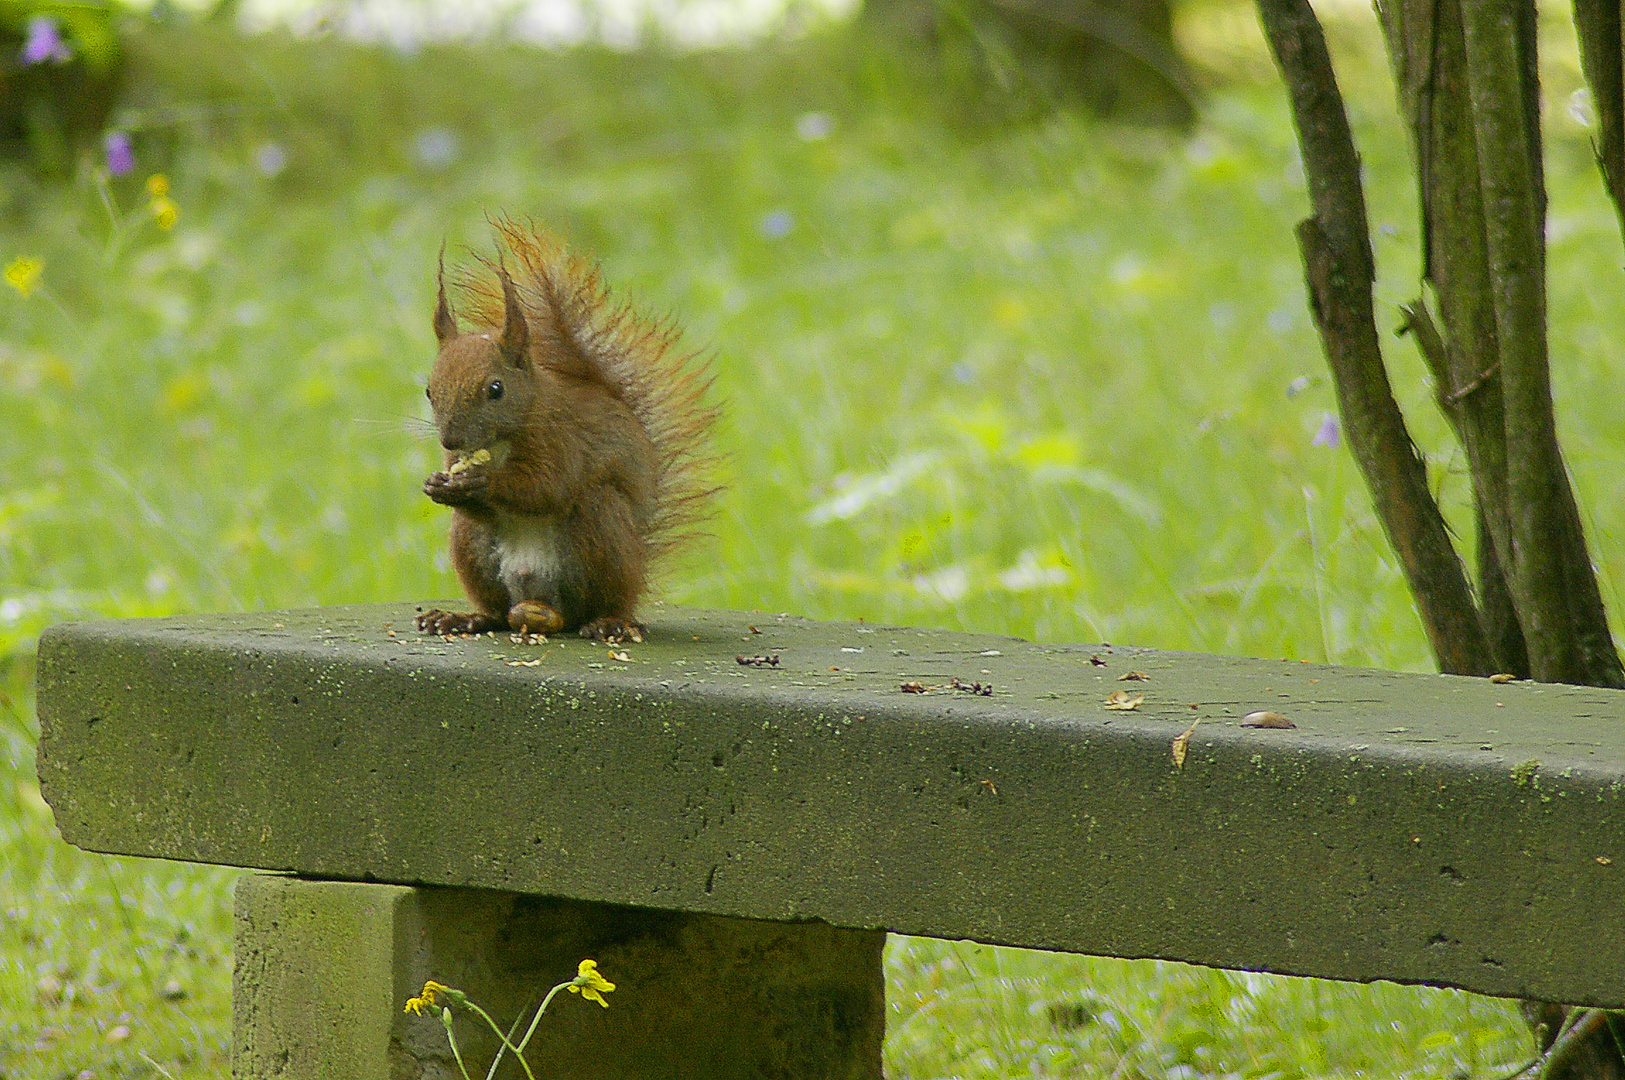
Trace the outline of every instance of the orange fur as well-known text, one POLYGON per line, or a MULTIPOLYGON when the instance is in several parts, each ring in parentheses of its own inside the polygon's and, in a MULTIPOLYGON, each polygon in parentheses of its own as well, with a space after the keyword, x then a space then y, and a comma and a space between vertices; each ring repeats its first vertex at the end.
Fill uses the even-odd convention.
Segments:
POLYGON ((691 536, 717 491, 707 442, 717 411, 706 399, 712 380, 699 357, 678 350, 675 325, 642 319, 627 306, 612 302, 598 270, 532 223, 497 218, 498 253, 455 279, 468 325, 460 327, 443 285, 434 323, 441 348, 428 388, 448 468, 425 481, 425 493, 455 510, 450 554, 476 613, 430 612, 419 625, 440 632, 524 621, 515 605, 538 603, 559 611, 567 628, 597 635, 637 627, 634 613, 652 565, 691 536), (452 469, 460 457, 481 448, 495 448, 491 463, 452 469))

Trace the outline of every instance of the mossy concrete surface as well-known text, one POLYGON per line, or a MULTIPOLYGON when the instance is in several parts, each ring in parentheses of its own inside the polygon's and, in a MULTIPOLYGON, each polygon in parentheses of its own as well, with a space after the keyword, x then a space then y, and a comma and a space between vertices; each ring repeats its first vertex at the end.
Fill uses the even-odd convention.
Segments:
POLYGON ((351 1080, 394 1080, 390 1050, 403 1004, 416 989, 406 990, 411 976, 399 977, 397 955, 413 944, 396 936, 410 924, 415 890, 405 887, 328 882, 305 882, 258 875, 244 875, 237 886, 233 965, 233 1076, 239 1080, 279 1077, 295 1080, 345 1076, 351 1080))
MULTIPOLYGON (((527 1048, 526 1059, 537 1076, 589 1076, 612 1080, 880 1080, 884 1018, 881 932, 842 930, 820 923, 785 923, 649 910, 484 890, 320 882, 251 873, 238 880, 234 980, 233 1075, 239 1080, 452 1080, 460 1076, 437 1007, 413 1016, 403 1006, 430 978, 464 992, 505 1029, 522 1015, 517 1042, 547 989, 576 975, 578 961, 591 957, 614 986, 606 1008, 565 992, 554 998, 527 1048)), ((483 1076, 499 1045, 490 1028, 468 1011, 454 1011, 459 1050, 474 1075, 483 1076)), ((510 1055, 498 1076, 523 1076, 510 1055)))
POLYGON ((474 887, 717 915, 784 920, 1358 980, 1382 978, 1458 986, 1493 994, 1625 1007, 1625 692, 1090 646, 1040 646, 1016 640, 719 611, 652 608, 649 642, 612 648, 573 639, 521 645, 504 636, 446 641, 417 634, 410 604, 60 625, 43 635, 39 652, 40 776, 65 839, 94 850, 288 870, 320 878, 474 887), (1294 729, 1241 727, 1260 708, 1286 715, 1294 729), (1144 698, 1132 711, 1105 707, 1115 690, 1144 698), (1180 768, 1171 747, 1194 721, 1180 768))

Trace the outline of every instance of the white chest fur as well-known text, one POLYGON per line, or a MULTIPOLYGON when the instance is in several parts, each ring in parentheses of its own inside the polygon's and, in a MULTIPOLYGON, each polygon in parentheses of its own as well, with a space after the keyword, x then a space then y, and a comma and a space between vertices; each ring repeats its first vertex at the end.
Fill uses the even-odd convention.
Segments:
POLYGON ((501 514, 496 524, 498 574, 512 601, 531 599, 556 602, 557 583, 563 572, 563 540, 558 523, 551 519, 525 515, 501 514))

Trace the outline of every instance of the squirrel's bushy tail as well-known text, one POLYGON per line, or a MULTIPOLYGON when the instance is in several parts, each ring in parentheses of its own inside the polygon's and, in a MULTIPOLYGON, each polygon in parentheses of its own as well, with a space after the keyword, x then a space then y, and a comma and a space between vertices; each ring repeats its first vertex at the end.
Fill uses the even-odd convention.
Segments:
POLYGON ((496 269, 511 257, 517 268, 509 268, 528 322, 536 355, 577 377, 591 378, 625 401, 644 428, 660 456, 657 508, 643 532, 649 556, 657 560, 693 535, 720 490, 714 479, 719 463, 709 448, 709 437, 719 411, 706 400, 713 380, 703 356, 678 349, 679 330, 671 320, 648 320, 612 298, 597 265, 569 251, 561 240, 531 222, 502 217, 490 220, 499 240, 496 260, 481 258, 485 272, 465 272, 456 283, 466 297, 468 314, 483 325, 502 326, 506 306, 496 269))

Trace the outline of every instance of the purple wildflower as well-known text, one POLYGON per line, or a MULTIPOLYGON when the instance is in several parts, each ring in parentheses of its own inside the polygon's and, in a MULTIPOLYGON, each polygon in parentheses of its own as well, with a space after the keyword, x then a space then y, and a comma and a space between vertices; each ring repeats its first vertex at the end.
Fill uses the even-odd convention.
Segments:
POLYGON ((1312 445, 1333 448, 1339 447, 1341 438, 1339 421, 1335 414, 1328 412, 1324 414, 1319 428, 1311 440, 1312 445))
POLYGON ((414 142, 414 153, 420 164, 430 169, 439 170, 449 166, 458 158, 459 146, 455 133, 445 127, 431 127, 420 132, 414 142))
POLYGON ((135 164, 132 145, 129 135, 125 132, 115 131, 107 134, 104 141, 106 161, 109 172, 114 176, 124 176, 133 171, 135 164))
POLYGON ((761 234, 766 238, 772 240, 778 240, 788 235, 793 226, 793 220, 789 211, 785 209, 776 209, 766 214, 761 220, 758 227, 761 234))
POLYGON ((21 63, 26 66, 51 60, 60 64, 71 59, 71 52, 61 36, 55 18, 49 15, 37 15, 30 19, 27 26, 27 35, 20 56, 21 63))
POLYGON ((289 155, 285 148, 276 142, 265 142, 254 151, 255 166, 261 174, 269 178, 279 175, 288 165, 289 155))

